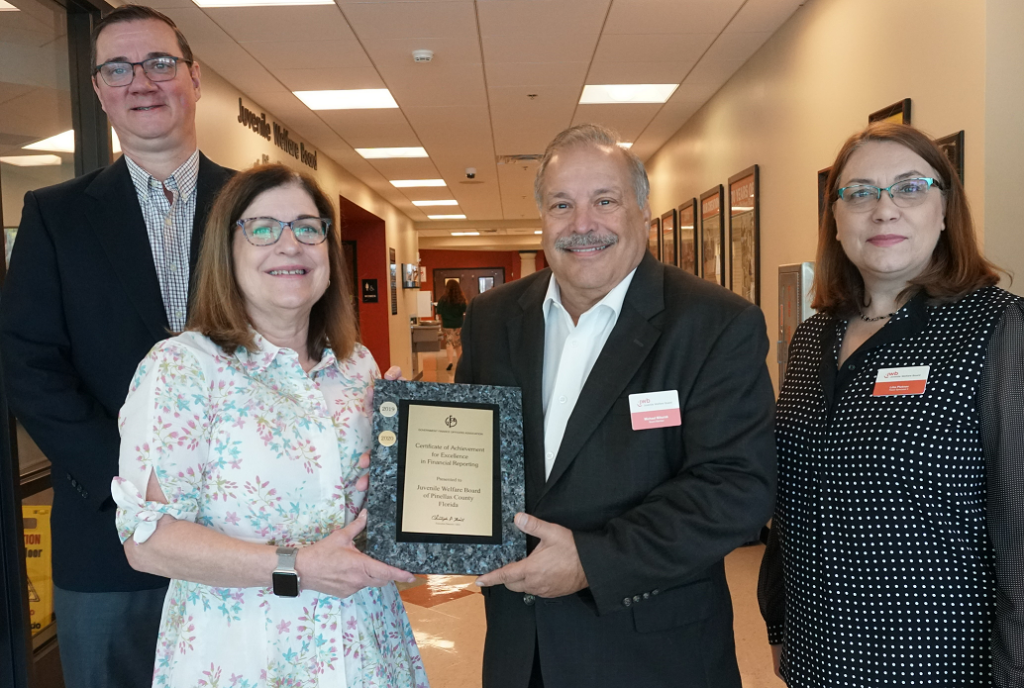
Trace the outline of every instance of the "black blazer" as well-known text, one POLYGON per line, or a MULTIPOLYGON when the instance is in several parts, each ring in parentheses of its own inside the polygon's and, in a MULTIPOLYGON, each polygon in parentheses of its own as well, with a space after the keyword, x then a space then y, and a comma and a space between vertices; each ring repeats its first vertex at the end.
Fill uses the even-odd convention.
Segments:
POLYGON ((483 667, 485 688, 526 688, 536 646, 546 688, 644 686, 740 687, 732 630, 732 611, 722 558, 738 545, 753 539, 772 513, 776 471, 772 428, 773 394, 765 362, 768 347, 761 309, 725 290, 660 263, 647 254, 636 271, 615 326, 585 384, 568 425, 549 479, 544 478, 542 383, 545 326, 542 305, 551 273, 549 269, 474 298, 462 330, 463 353, 455 381, 520 387, 523 393, 527 512, 571 529, 590 587, 567 597, 535 600, 500 586, 484 590, 488 628, 483 667), (628 401, 629 394, 678 389, 683 425, 671 428, 632 431, 628 401))
MULTIPOLYGON (((109 484, 118 471, 120 438, 116 419, 138 364, 157 341, 170 336, 144 219, 124 157, 110 166, 61 184, 27 193, 0 308, 0 346, 9 406, 51 463, 54 498, 52 517, 54 583, 61 588, 85 592, 125 591, 160 587, 167 580, 132 570, 128 564, 116 532, 109 484)), ((190 260, 194 272, 208 210, 217 192, 233 173, 200 155, 196 204, 190 260)))

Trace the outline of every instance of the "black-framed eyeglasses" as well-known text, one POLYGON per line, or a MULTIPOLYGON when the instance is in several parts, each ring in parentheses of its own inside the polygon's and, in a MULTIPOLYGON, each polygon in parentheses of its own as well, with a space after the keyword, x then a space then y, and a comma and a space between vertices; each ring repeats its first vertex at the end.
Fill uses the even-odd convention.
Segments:
POLYGON ((281 237, 285 228, 290 228, 297 241, 307 245, 316 245, 321 243, 326 239, 331 223, 330 218, 300 218, 290 222, 281 221, 274 218, 258 217, 238 220, 236 223, 250 244, 257 246, 268 246, 277 243, 281 237))
POLYGON ((905 208, 919 205, 925 201, 930 190, 933 186, 939 190, 943 190, 941 183, 936 179, 928 177, 917 177, 901 180, 885 188, 863 184, 857 184, 844 187, 838 190, 839 197, 847 208, 857 211, 865 211, 871 209, 881 197, 882 192, 886 192, 896 206, 905 208))
POLYGON ((94 74, 98 73, 106 84, 113 87, 127 86, 132 83, 135 73, 135 67, 140 65, 149 80, 155 82, 169 81, 175 77, 178 61, 183 62, 191 66, 192 62, 184 58, 173 56, 157 56, 138 62, 112 61, 101 64, 94 69, 94 74))

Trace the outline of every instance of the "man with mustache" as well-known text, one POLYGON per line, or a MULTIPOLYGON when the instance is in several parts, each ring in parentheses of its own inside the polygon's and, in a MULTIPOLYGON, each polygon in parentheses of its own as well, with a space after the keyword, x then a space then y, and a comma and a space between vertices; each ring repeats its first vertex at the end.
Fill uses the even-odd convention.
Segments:
POLYGON ((71 688, 133 688, 150 685, 166 579, 137 572, 129 566, 115 528, 115 506, 110 493, 111 479, 118 474, 119 440, 117 418, 137 366, 156 342, 184 328, 192 274, 209 205, 232 172, 209 161, 197 148, 195 113, 200 94, 200 69, 185 38, 168 17, 147 7, 127 4, 108 13, 93 29, 93 87, 121 143, 123 156, 110 166, 70 181, 28 193, 3 292, 0 339, 9 406, 52 464, 53 508, 52 512, 54 604, 65 685, 71 688))
POLYGON ((649 184, 641 160, 616 144, 615 134, 594 125, 580 125, 560 133, 548 147, 537 174, 535 192, 544 230, 543 246, 550 268, 486 293, 471 302, 463 328, 463 352, 455 382, 521 387, 523 395, 527 514, 517 514, 516 525, 531 537, 528 557, 480 577, 488 625, 483 664, 484 688, 664 687, 741 687, 734 649, 731 602, 722 559, 735 547, 753 539, 772 511, 774 495, 773 393, 765 363, 768 347, 761 310, 728 291, 658 262, 647 250, 649 184))

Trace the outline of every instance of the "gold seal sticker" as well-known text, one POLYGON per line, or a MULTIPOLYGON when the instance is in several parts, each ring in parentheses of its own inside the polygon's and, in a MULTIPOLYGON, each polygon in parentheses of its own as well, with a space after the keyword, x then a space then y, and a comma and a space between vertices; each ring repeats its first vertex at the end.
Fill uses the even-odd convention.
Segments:
POLYGON ((385 447, 389 447, 395 444, 397 437, 394 432, 390 431, 382 431, 378 436, 378 440, 381 445, 385 447))
POLYGON ((388 401, 381 404, 379 411, 382 416, 390 418, 396 415, 399 410, 396 403, 388 401))

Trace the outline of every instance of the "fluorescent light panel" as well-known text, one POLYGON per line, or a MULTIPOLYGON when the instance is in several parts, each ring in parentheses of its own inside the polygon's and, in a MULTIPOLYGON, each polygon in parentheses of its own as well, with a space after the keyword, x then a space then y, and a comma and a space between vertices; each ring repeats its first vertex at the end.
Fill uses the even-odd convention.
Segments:
POLYGON ((193 0, 196 5, 202 8, 250 7, 305 5, 321 5, 334 4, 332 0, 193 0))
POLYGON ((444 187, 446 184, 443 179, 423 179, 419 180, 390 180, 390 183, 397 188, 430 187, 444 187))
POLYGON ((292 93, 312 110, 367 109, 399 108, 388 89, 357 89, 353 90, 296 91, 292 93))
POLYGON ((0 11, 20 11, 18 8, 4 0, 0 0, 0 11))
POLYGON ((465 232, 450 232, 451 236, 479 236, 481 232, 475 231, 469 231, 465 232))
MULTIPOLYGON (((26 150, 38 150, 52 152, 66 153, 70 154, 75 152, 74 130, 67 130, 67 131, 37 142, 22 147, 26 150)), ((111 128, 112 144, 113 153, 121 153, 121 148, 120 143, 115 131, 111 128)))
POLYGON ((0 162, 21 167, 50 166, 60 165, 63 162, 59 156, 50 154, 42 154, 39 155, 0 156, 0 162))
POLYGON ((624 149, 629 149, 632 147, 633 143, 631 142, 617 142, 618 146, 624 149))
POLYGON ((429 157, 424 148, 420 147, 394 147, 390 148, 355 148, 356 152, 366 159, 384 159, 407 158, 425 158, 429 157))
POLYGON ((579 104, 604 104, 627 103, 631 104, 644 103, 665 103, 678 87, 678 84, 624 84, 620 85, 585 85, 579 104))
POLYGON ((452 214, 448 215, 428 215, 428 218, 432 220, 457 220, 466 219, 466 215, 462 214, 452 214))
POLYGON ((422 207, 437 206, 454 206, 458 205, 458 200, 422 200, 412 202, 414 206, 422 207))
POLYGON ((533 232, 535 235, 539 235, 543 234, 543 232, 542 230, 536 230, 533 232))

